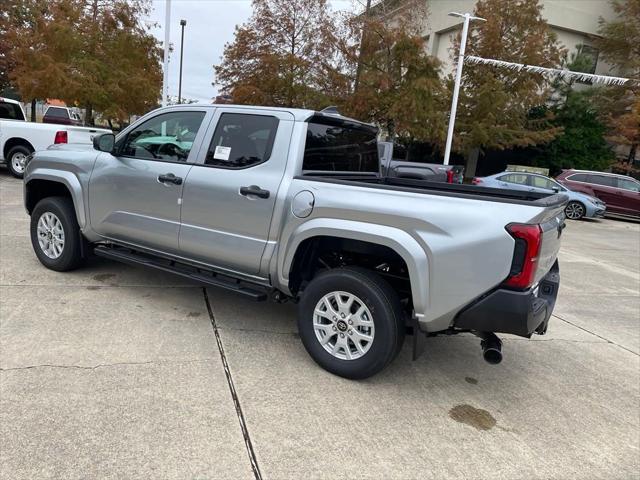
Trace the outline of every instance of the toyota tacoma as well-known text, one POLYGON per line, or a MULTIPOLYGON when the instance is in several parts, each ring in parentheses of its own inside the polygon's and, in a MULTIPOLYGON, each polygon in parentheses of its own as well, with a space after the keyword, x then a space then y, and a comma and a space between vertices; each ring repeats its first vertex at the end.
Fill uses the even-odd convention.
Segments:
POLYGON ((115 136, 109 133, 95 137, 93 146, 54 145, 29 157, 24 180, 24 202, 31 219, 30 234, 35 253, 43 266, 60 272, 78 268, 87 254, 171 272, 204 285, 220 287, 255 300, 296 301, 299 334, 307 351, 320 366, 335 374, 352 379, 366 378, 384 369, 399 352, 406 334, 412 334, 414 355, 422 349, 427 336, 468 332, 479 336, 486 361, 497 364, 503 356, 496 332, 528 337, 546 332, 559 287, 558 256, 567 199, 563 194, 516 191, 385 176, 379 164, 376 127, 341 116, 333 109, 320 112, 297 109, 223 105, 181 105, 154 110, 115 136))

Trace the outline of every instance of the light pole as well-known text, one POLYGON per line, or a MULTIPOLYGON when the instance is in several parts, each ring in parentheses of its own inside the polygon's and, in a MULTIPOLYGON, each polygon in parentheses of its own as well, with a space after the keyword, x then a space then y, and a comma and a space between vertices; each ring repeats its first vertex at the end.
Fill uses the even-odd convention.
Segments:
POLYGON ((169 67, 168 63, 169 63, 170 28, 171 8, 171 0, 166 0, 165 9, 165 27, 164 25, 165 33, 164 47, 163 70, 162 99, 161 104, 163 107, 167 105, 168 91, 169 67))
POLYGON ((462 72, 469 25, 470 21, 473 20, 486 21, 484 18, 476 17, 468 13, 463 14, 455 12, 451 12, 447 15, 464 18, 458 61, 453 92, 452 100, 444 158, 444 165, 448 165, 449 161, 453 136, 458 98, 462 72))
POLYGON ((183 103, 181 101, 182 73, 183 65, 183 58, 184 36, 184 30, 187 23, 185 19, 180 19, 181 31, 181 38, 180 55, 179 78, 178 102, 179 104, 183 103))

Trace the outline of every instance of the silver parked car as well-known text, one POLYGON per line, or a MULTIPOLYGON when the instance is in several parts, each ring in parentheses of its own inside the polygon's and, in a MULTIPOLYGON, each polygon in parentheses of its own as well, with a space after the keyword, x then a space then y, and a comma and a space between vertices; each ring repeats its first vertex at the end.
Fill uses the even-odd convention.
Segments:
POLYGON ((545 193, 560 192, 565 194, 569 197, 569 201, 565 209, 565 213, 568 219, 578 220, 584 217, 590 218, 599 217, 603 217, 606 211, 606 204, 597 198, 578 192, 572 190, 554 180, 543 175, 523 172, 503 172, 490 176, 473 179, 473 184, 478 185, 495 188, 503 188, 545 193))

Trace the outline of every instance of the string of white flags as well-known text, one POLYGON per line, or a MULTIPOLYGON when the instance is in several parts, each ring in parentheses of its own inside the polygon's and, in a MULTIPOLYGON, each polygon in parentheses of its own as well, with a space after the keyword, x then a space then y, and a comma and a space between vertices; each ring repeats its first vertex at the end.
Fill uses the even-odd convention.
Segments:
POLYGON ((628 83, 639 83, 631 79, 620 77, 592 74, 580 72, 576 72, 564 69, 560 69, 537 66, 484 58, 475 56, 466 56, 465 61, 471 64, 479 64, 490 65, 520 72, 523 71, 545 75, 545 76, 560 77, 564 79, 572 79, 583 82, 589 82, 607 85, 624 85, 628 83))

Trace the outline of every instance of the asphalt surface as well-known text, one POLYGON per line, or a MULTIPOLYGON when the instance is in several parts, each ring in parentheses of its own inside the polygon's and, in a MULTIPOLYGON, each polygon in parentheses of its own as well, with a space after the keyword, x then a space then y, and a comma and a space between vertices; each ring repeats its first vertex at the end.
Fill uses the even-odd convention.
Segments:
POLYGON ((296 333, 294 306, 248 302, 242 297, 189 284, 175 277, 96 259, 76 272, 60 274, 42 268, 32 251, 28 231, 29 220, 22 207, 21 183, 0 169, 0 479, 78 478, 243 479, 389 478, 394 479, 640 478, 640 224, 613 220, 570 222, 565 231, 561 257, 561 292, 548 334, 532 340, 504 337, 504 362, 496 367, 482 362, 478 339, 468 335, 429 339, 423 357, 412 363, 409 341, 395 362, 380 375, 362 382, 347 381, 323 371, 308 358, 296 333))

